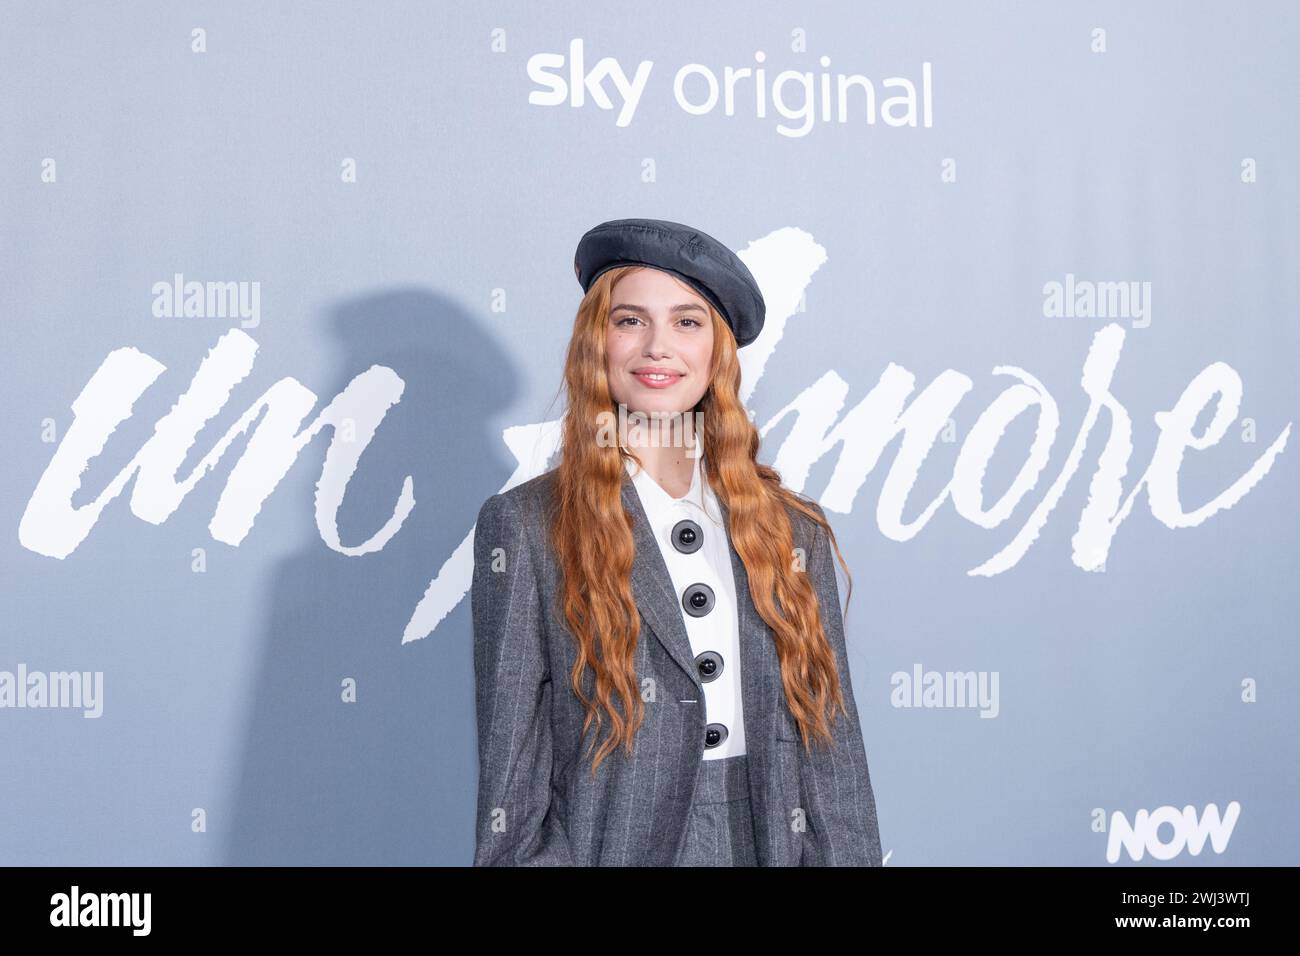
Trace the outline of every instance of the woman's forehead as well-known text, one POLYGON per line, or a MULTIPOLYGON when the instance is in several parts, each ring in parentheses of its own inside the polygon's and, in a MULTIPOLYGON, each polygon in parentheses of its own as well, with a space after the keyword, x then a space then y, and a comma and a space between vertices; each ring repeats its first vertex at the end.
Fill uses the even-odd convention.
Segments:
POLYGON ((651 294, 664 298, 672 298, 676 301, 696 303, 707 308, 707 301, 686 282, 669 272, 653 266, 640 266, 618 279, 613 288, 624 294, 651 294))

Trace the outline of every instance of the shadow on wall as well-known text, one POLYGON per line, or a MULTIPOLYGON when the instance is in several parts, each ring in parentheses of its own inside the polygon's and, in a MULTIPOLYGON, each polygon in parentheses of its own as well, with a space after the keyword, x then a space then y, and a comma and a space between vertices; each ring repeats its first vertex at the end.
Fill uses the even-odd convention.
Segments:
MULTIPOLYGON (((505 356, 475 318, 439 294, 419 289, 401 289, 350 299, 331 309, 329 322, 341 345, 340 377, 325 388, 308 422, 355 376, 375 363, 389 367, 406 383, 401 400, 387 412, 350 483, 338 518, 341 541, 352 546, 369 539, 391 516, 406 475, 412 476, 416 506, 382 550, 353 558, 334 551, 313 534, 305 550, 279 563, 274 572, 242 757, 237 768, 226 865, 462 865, 472 861, 477 766, 469 595, 427 638, 402 646, 403 630, 434 574, 472 527, 480 504, 513 472, 513 460, 488 431, 491 418, 515 399, 516 379, 505 356), (357 703, 343 702, 342 682, 349 677, 357 681, 357 703)), ((293 468, 318 468, 332 435, 328 427, 306 447, 293 468)))

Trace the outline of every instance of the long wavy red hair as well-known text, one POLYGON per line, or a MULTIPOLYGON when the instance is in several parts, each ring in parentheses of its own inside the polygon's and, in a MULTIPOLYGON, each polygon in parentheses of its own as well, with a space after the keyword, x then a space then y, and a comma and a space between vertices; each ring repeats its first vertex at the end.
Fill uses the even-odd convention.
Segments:
MULTIPOLYGON (((588 710, 583 735, 595 724, 597 736, 606 722, 610 731, 594 756, 592 771, 621 744, 629 756, 645 712, 633 661, 641 623, 629 581, 634 558, 633 519, 621 503, 626 448, 596 440, 603 413, 618 413, 607 380, 606 338, 612 288, 635 265, 610 269, 595 280, 579 305, 565 362, 564 383, 567 394, 555 494, 548 519, 563 583, 558 599, 578 649, 570 686, 588 710)), ((761 437, 738 397, 741 377, 734 335, 713 306, 708 307, 714 332, 710 386, 693 411, 703 412, 701 432, 706 480, 729 511, 729 535, 747 571, 753 604, 774 635, 786 700, 808 749, 810 740, 830 741, 835 709, 845 713, 835 658, 824 632, 810 575, 796 562, 790 508, 825 528, 852 590, 852 580, 831 528, 803 496, 783 487, 778 472, 756 460, 761 437)))

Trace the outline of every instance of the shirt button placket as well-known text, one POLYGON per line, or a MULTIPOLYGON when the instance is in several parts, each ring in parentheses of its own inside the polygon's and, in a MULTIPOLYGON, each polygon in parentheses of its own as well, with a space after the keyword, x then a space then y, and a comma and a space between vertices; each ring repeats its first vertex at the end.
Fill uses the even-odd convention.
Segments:
MULTIPOLYGON (((671 527, 670 540, 675 550, 684 555, 699 554, 704 557, 701 551, 704 544, 704 529, 698 522, 685 515, 686 509, 678 505, 674 512, 682 517, 671 527)), ((689 616, 699 619, 708 615, 716 605, 716 594, 707 583, 696 581, 683 590, 681 601, 684 612, 689 616)), ((720 653, 711 649, 702 652, 696 656, 695 663, 702 685, 716 680, 723 672, 724 661, 720 653)), ((708 749, 713 749, 721 745, 728 737, 728 728, 722 723, 711 723, 706 726, 704 746, 708 749)), ((706 714, 707 710, 707 692, 706 688, 706 714)))

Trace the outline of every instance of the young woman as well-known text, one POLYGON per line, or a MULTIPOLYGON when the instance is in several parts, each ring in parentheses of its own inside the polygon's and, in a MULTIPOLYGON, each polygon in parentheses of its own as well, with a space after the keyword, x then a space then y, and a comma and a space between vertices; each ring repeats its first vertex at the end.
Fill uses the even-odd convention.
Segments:
POLYGON ((845 564, 820 506, 782 486, 778 473, 757 461, 759 434, 740 401, 737 349, 757 338, 766 312, 759 288, 740 258, 708 235, 678 223, 634 218, 603 223, 583 235, 574 267, 583 290, 564 367, 567 396, 559 467, 485 501, 475 530, 472 608, 480 769, 475 865, 880 865, 881 859, 875 804, 849 671, 831 546, 845 564))

